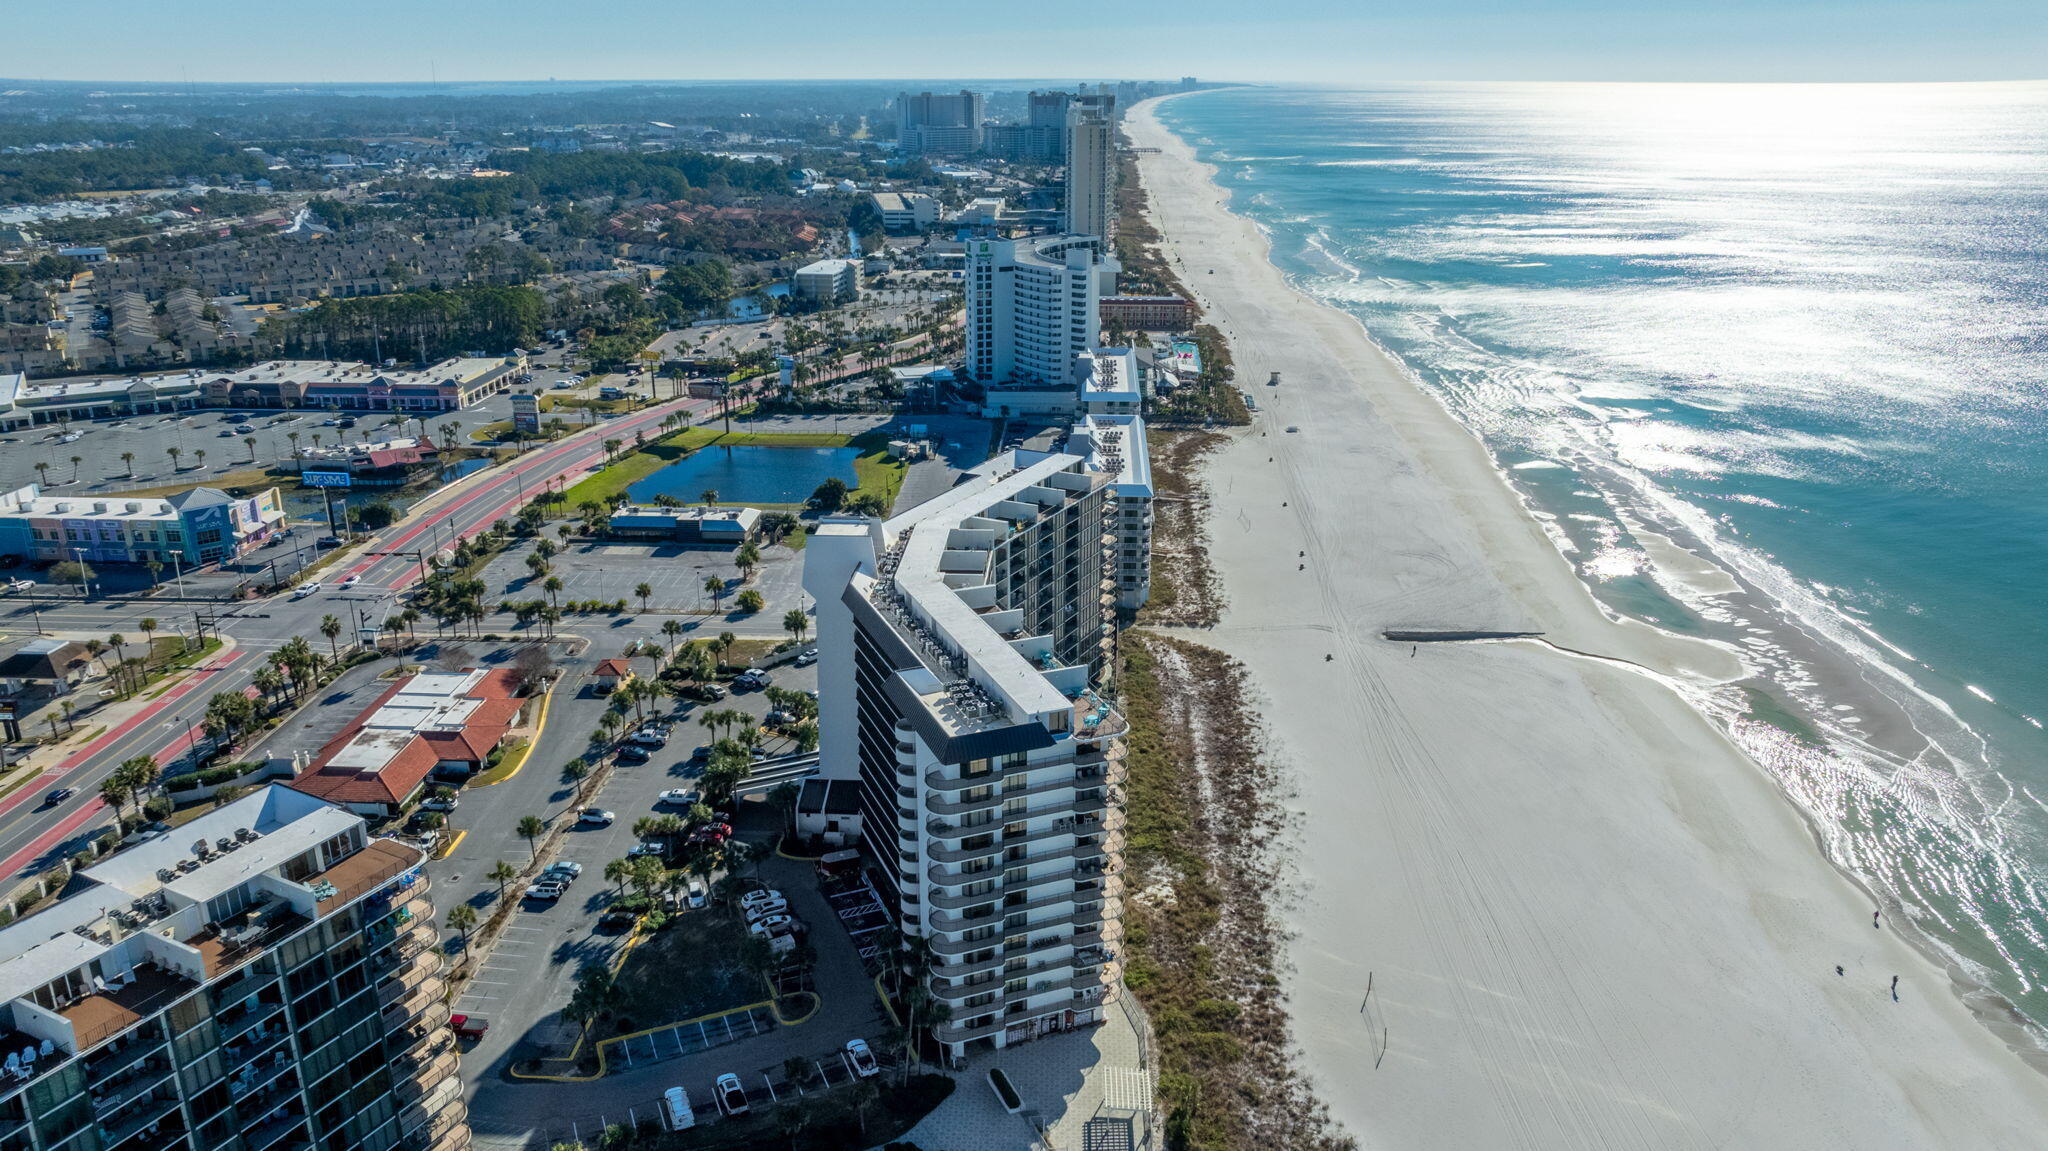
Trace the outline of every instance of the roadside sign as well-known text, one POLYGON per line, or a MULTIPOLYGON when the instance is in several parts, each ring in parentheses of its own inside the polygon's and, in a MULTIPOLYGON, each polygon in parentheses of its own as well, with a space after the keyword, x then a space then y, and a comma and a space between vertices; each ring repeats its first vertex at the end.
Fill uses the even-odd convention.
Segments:
POLYGON ((301 483, 306 486, 320 488, 347 488, 352 486, 352 474, 345 471, 315 471, 309 470, 300 472, 301 483))
POLYGON ((511 396, 512 420, 514 430, 525 434, 538 434, 540 427, 539 396, 530 394, 516 393, 511 396))

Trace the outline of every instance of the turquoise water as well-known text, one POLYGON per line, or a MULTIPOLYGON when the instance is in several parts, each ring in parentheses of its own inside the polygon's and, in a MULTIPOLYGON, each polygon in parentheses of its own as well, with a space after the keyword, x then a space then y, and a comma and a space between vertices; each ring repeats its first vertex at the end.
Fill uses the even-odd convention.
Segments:
POLYGON ((1273 235, 1276 261, 1304 289, 1348 311, 1487 444, 1583 578, 1613 608, 1743 649, 1757 676, 1744 687, 1695 693, 1814 819, 1832 855, 1895 899, 1931 939, 2037 1020, 2048 1019, 2048 901, 2039 889, 2048 855, 2048 617, 2038 590, 2048 547, 2048 85, 1581 85, 1416 86, 1363 91, 1224 90, 1168 101, 1161 118, 1215 164, 1234 205, 1273 235), (1710 595, 1652 560, 1665 537, 1737 577, 1740 592, 1710 595))
POLYGON ((721 503, 803 503, 826 479, 837 475, 851 488, 857 483, 854 464, 859 448, 802 448, 759 446, 711 446, 698 451, 629 486, 628 494, 635 502, 652 502, 657 495, 669 495, 692 504, 700 501, 705 490, 715 490, 721 503))

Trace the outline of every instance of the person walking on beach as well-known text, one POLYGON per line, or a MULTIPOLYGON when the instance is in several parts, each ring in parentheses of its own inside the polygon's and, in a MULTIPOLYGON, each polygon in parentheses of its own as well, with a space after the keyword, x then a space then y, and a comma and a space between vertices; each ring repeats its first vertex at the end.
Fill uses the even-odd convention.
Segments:
POLYGON ((1840 965, 1836 965, 1835 969, 1837 973, 1838 977, 1845 975, 1844 968, 1840 965))
POLYGON ((1873 910, 1873 928, 1876 929, 1880 928, 1880 910, 1873 910))
POLYGON ((1897 986, 1899 977, 1895 974, 1892 978, 1891 991, 1891 996, 1896 1003, 1898 1000, 1897 986))

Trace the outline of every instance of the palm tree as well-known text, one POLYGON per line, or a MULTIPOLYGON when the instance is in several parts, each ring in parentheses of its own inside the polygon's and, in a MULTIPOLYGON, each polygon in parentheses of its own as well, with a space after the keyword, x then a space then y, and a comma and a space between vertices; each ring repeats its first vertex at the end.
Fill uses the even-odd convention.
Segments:
POLYGON ((719 492, 714 489, 708 489, 700 493, 701 502, 707 506, 715 506, 719 500, 719 492))
POLYGON ((703 585, 704 590, 714 599, 714 611, 722 606, 722 597, 726 586, 723 580, 715 576, 707 576, 703 585))
POLYGON ((125 451, 121 453, 120 458, 125 465, 127 478, 134 479, 134 466, 133 468, 134 454, 132 451, 125 451))
POLYGON ((650 611, 650 600, 653 589, 648 582, 640 582, 634 589, 634 595, 642 600, 642 612, 650 611))
POLYGON ((195 467, 203 470, 205 457, 207 453, 204 449, 195 449, 194 453, 195 457, 195 467))
POLYGON ((782 622, 784 629, 790 632, 797 643, 801 644, 809 626, 807 614, 801 608, 793 608, 785 612, 782 622))
POLYGON ((245 436, 243 441, 249 453, 249 461, 252 465, 257 461, 256 453, 257 439, 253 436, 245 436))
POLYGON ((566 586, 563 580, 558 576, 549 576, 543 583, 543 589, 548 595, 552 604, 559 605, 559 594, 566 586))
POLYGON ((173 465, 173 472, 176 473, 180 468, 179 461, 182 454, 182 449, 176 446, 171 446, 166 449, 166 453, 170 458, 173 465))
POLYGON ((300 452, 298 445, 300 434, 298 431, 291 431, 286 433, 286 437, 291 446, 291 453, 295 459, 299 458, 300 452))
POLYGON ((632 861, 625 858, 616 858, 605 865, 603 877, 606 881, 616 884, 620 895, 624 894, 626 884, 632 874, 632 861))
POLYGON ((540 817, 529 815, 521 818, 517 825, 517 833, 528 840, 534 861, 538 858, 537 839, 545 832, 546 824, 540 817))
POLYGON ((84 458, 80 455, 73 455, 68 458, 72 466, 72 470, 69 482, 76 483, 78 476, 78 468, 84 458))
POLYGON ((735 556, 735 563, 741 573, 743 581, 750 580, 752 575, 759 565, 761 557, 758 546, 750 541, 740 546, 735 556))
POLYGON ((507 892, 507 886, 519 877, 519 869, 507 862, 499 859, 486 876, 498 884, 501 903, 506 896, 507 892))
POLYGON ((32 465, 38 473, 41 483, 46 487, 48 483, 47 478, 47 472, 50 466, 48 462, 39 460, 32 465))
POLYGON ((149 553, 144 561, 145 566, 150 574, 153 587, 160 582, 160 573, 164 565, 155 553, 149 553))
POLYGON ((478 918, 476 909, 465 902, 449 908, 445 915, 445 922, 449 928, 458 932, 461 937, 463 950, 467 952, 469 945, 469 931, 476 925, 478 918))
POLYGON ((664 652, 664 660, 674 650, 676 642, 683 633, 683 627, 679 621, 672 619, 665 621, 661 629, 661 634, 669 640, 668 650, 664 652))
POLYGON ((341 622, 334 614, 325 614, 319 625, 320 633, 329 640, 332 660, 338 663, 338 637, 344 628, 341 622))

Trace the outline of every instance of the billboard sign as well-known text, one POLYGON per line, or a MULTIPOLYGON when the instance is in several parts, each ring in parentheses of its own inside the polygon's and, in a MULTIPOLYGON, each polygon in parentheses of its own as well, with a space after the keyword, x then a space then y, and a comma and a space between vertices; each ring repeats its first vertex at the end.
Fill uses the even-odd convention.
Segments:
POLYGON ((352 474, 346 471, 321 471, 307 470, 300 473, 300 480, 306 486, 320 488, 348 488, 352 486, 352 474))
POLYGON ((513 394, 511 398, 512 422, 515 431, 527 434, 538 434, 540 430, 539 396, 530 394, 513 394))

